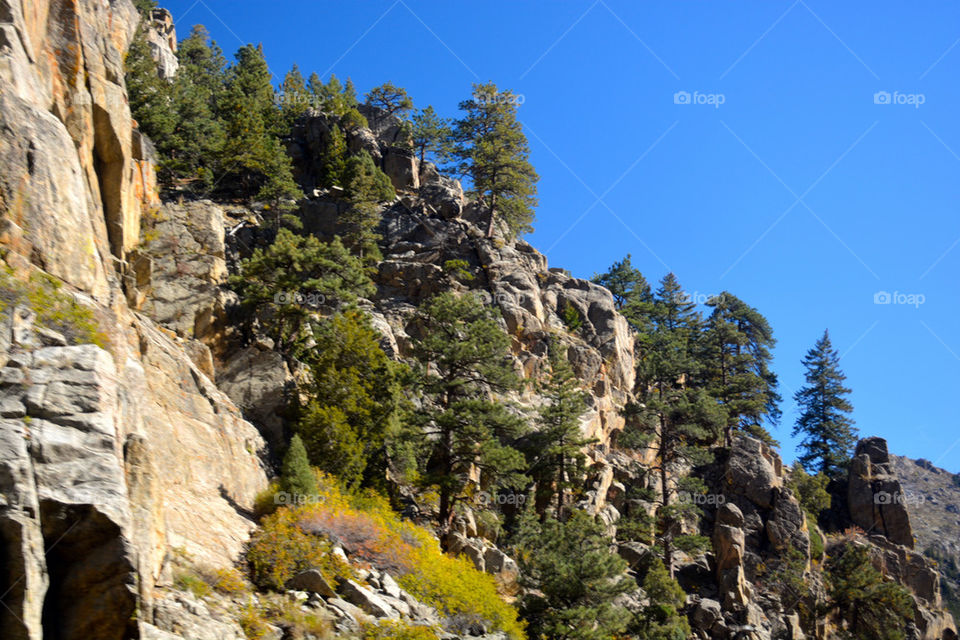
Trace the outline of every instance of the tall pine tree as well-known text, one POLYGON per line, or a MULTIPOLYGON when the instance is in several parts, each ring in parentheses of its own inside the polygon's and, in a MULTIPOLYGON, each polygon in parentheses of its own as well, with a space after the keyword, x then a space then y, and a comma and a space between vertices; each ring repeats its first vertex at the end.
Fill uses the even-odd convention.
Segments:
POLYGON ((704 364, 702 370, 703 382, 709 392, 723 407, 727 415, 724 433, 725 444, 729 446, 735 431, 744 432, 770 443, 776 442, 761 423, 777 424, 780 418, 778 384, 777 376, 770 368, 772 357, 770 350, 776 343, 770 325, 759 312, 728 292, 724 292, 706 302, 713 310, 707 321, 701 357, 704 364))
POLYGON ((682 521, 696 517, 697 508, 692 500, 677 499, 675 493, 679 490, 684 497, 699 493, 703 487, 694 479, 680 476, 681 468, 706 462, 711 458, 706 446, 716 439, 723 424, 723 414, 715 402, 701 389, 690 387, 699 368, 694 354, 700 318, 693 305, 680 295, 680 287, 672 273, 663 279, 653 303, 653 327, 644 345, 644 352, 638 364, 637 393, 640 404, 627 408, 632 417, 620 443, 630 448, 653 448, 657 460, 651 468, 659 474, 660 494, 653 530, 665 564, 672 576, 672 562, 674 549, 691 550, 702 547, 705 541, 698 536, 679 535, 682 521))
POLYGON ((480 199, 490 217, 488 236, 492 236, 497 216, 505 222, 511 235, 516 236, 532 231, 532 224, 535 215, 537 174, 529 161, 529 145, 516 116, 516 100, 513 92, 500 90, 492 83, 474 85, 471 99, 461 102, 459 107, 465 114, 455 124, 455 142, 454 155, 458 162, 459 173, 470 176, 472 183, 472 195, 480 199))
POLYGON ((585 473, 585 460, 584 447, 596 441, 581 436, 580 418, 588 408, 588 395, 581 387, 568 361, 565 347, 555 342, 550 347, 551 375, 541 390, 541 394, 547 401, 539 412, 538 420, 540 428, 531 438, 530 448, 532 461, 529 473, 537 483, 538 504, 546 504, 552 492, 555 502, 555 518, 563 519, 566 490, 582 486, 585 473))
POLYGON ((839 353, 833 348, 827 329, 807 353, 802 362, 806 370, 805 376, 806 384, 793 396, 801 411, 791 436, 805 435, 800 447, 803 452, 798 459, 809 471, 821 472, 831 477, 835 477, 845 470, 857 437, 857 431, 849 415, 854 409, 846 397, 852 391, 842 384, 846 378, 839 366, 839 353))
POLYGON ((450 527, 455 503, 463 497, 472 472, 479 471, 486 488, 501 486, 517 487, 526 479, 519 473, 525 465, 522 455, 510 445, 522 434, 523 422, 502 402, 494 401, 490 392, 503 392, 516 388, 518 381, 509 361, 510 337, 501 329, 490 309, 473 293, 461 295, 446 291, 426 301, 418 312, 419 338, 414 341, 414 353, 423 367, 419 383, 426 397, 418 416, 425 444, 431 451, 427 466, 427 479, 438 486, 441 527, 450 527))

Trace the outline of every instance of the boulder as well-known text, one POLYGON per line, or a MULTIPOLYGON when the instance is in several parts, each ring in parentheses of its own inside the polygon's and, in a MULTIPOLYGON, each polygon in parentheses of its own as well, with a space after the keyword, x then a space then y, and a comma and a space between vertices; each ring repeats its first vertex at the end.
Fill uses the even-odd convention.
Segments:
POLYGON ((311 569, 300 573, 295 576, 288 581, 285 586, 287 590, 299 590, 318 594, 326 598, 333 597, 337 595, 335 590, 318 569, 311 569))
POLYGON ((251 346, 235 353, 224 363, 217 376, 218 385, 257 427, 274 450, 281 450, 286 441, 281 413, 286 404, 287 390, 293 379, 285 360, 278 352, 257 346, 251 346))
POLYGON ((389 177, 395 189, 399 191, 414 190, 420 188, 418 161, 412 150, 398 147, 389 147, 385 150, 381 163, 383 172, 389 177))
POLYGON ((352 580, 345 580, 340 585, 340 592, 346 600, 374 617, 381 618, 399 619, 399 613, 383 598, 371 590, 352 580))

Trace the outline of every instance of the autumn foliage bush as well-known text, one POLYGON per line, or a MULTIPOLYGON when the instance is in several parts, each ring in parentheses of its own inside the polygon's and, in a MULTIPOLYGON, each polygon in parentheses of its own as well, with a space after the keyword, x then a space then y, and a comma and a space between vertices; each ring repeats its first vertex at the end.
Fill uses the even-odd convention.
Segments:
MULTIPOLYGON (((330 551, 334 543, 342 546, 352 559, 395 575, 399 584, 413 596, 435 608, 450 619, 469 621, 483 621, 507 634, 513 640, 524 640, 525 634, 515 609, 499 598, 493 577, 478 571, 468 560, 443 554, 436 539, 430 532, 398 517, 384 497, 372 492, 350 494, 340 489, 335 480, 329 476, 318 474, 318 495, 310 504, 280 508, 262 521, 261 530, 255 535, 247 554, 255 583, 267 588, 278 589, 293 575, 308 568, 317 568, 331 580, 343 579, 350 568, 336 564, 330 551)), ((422 637, 401 634, 392 638, 422 637)), ((388 633, 382 629, 370 633, 388 633)))

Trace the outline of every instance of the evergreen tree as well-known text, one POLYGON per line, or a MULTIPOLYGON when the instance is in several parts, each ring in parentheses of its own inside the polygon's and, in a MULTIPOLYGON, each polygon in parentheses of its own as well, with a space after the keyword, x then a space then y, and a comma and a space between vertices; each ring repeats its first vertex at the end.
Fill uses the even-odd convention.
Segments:
POLYGON ((168 138, 154 141, 159 151, 169 159, 165 168, 172 178, 200 178, 207 186, 212 185, 217 170, 216 159, 220 157, 225 143, 223 124, 216 111, 223 99, 226 61, 216 43, 210 42, 208 33, 202 25, 196 25, 187 38, 180 42, 177 53, 179 66, 173 89, 174 110, 176 114, 176 126, 168 138))
POLYGON ((413 109, 413 103, 405 89, 397 87, 389 81, 369 91, 366 96, 366 104, 380 110, 377 114, 378 122, 394 116, 402 118, 413 109))
POLYGON ((284 456, 282 463, 280 487, 281 491, 292 495, 307 496, 317 495, 317 485, 316 478, 309 464, 306 450, 302 441, 298 435, 294 435, 284 456))
POLYGON ((472 183, 471 195, 479 198, 490 217, 488 236, 492 236, 496 215, 507 224, 510 234, 514 236, 532 231, 538 176, 529 161, 529 145, 516 116, 516 101, 511 91, 500 92, 494 84, 474 84, 472 98, 459 104, 464 116, 455 123, 454 142, 454 156, 458 162, 459 173, 470 176, 472 183))
POLYGON ((700 318, 694 307, 678 294, 680 287, 673 274, 668 274, 662 281, 652 306, 654 323, 648 336, 638 364, 637 393, 640 404, 627 408, 632 417, 620 443, 629 448, 654 448, 656 461, 652 468, 660 475, 660 497, 653 529, 662 552, 664 564, 672 574, 673 549, 694 550, 704 546, 704 540, 697 536, 681 536, 677 534, 683 521, 696 516, 697 508, 692 500, 673 500, 674 489, 690 495, 702 492, 702 483, 691 477, 680 478, 676 475, 685 466, 705 463, 711 458, 705 446, 716 439, 723 424, 723 416, 716 404, 703 390, 690 386, 698 370, 695 351, 700 318))
POLYGON ((310 399, 297 421, 295 429, 303 438, 312 464, 336 476, 348 487, 363 485, 377 487, 384 484, 384 472, 387 466, 386 442, 398 432, 402 393, 401 385, 402 367, 391 360, 380 347, 380 334, 371 326, 367 317, 357 309, 348 309, 318 323, 313 329, 314 346, 301 357, 309 365, 311 373, 309 385, 305 389, 310 399))
POLYGON ((286 199, 303 197, 292 178, 292 165, 279 140, 273 135, 279 115, 274 103, 274 91, 269 70, 260 47, 245 45, 236 53, 236 62, 229 71, 223 111, 227 141, 224 146, 222 163, 227 173, 245 194, 257 193, 257 197, 271 201, 277 207, 286 199))
MULTIPOLYGON (((582 511, 573 511, 567 521, 547 520, 538 535, 527 535, 532 544, 520 554, 524 580, 537 591, 528 592, 521 602, 521 615, 527 620, 530 640, 612 640, 621 636, 627 624, 627 612, 613 603, 618 596, 634 589, 636 585, 625 574, 626 564, 611 548, 611 539, 604 534, 603 526, 582 511)), ((534 524, 528 520, 527 527, 534 524)))
POLYGON ((362 150, 358 153, 348 158, 343 175, 349 206, 341 221, 345 227, 343 238, 346 245, 352 252, 366 262, 374 262, 381 259, 377 242, 380 237, 375 231, 380 219, 379 203, 395 198, 395 191, 389 178, 377 167, 372 158, 366 150, 362 150))
POLYGON ((278 135, 289 135, 295 121, 307 112, 311 105, 311 97, 308 91, 307 86, 298 66, 294 64, 290 71, 286 75, 280 87, 278 96, 280 103, 280 125, 278 135))
POLYGON ((131 112, 141 131, 155 141, 162 142, 172 134, 176 121, 176 116, 172 99, 172 84, 160 77, 157 65, 150 52, 150 46, 147 40, 148 19, 143 19, 138 26, 125 58, 125 79, 131 112))
POLYGON ((836 552, 832 552, 826 566, 828 593, 831 607, 839 610, 848 636, 856 640, 901 640, 905 638, 904 630, 913 619, 913 599, 908 591, 900 584, 885 581, 883 575, 872 565, 866 545, 853 542, 836 552))
POLYGON ((419 384, 426 398, 417 416, 425 440, 431 451, 426 478, 438 486, 440 500, 439 509, 441 526, 448 527, 452 519, 454 505, 463 496, 471 470, 478 469, 486 486, 518 486, 524 479, 519 473, 524 465, 523 457, 509 444, 521 434, 522 423, 503 402, 496 402, 490 397, 491 392, 504 392, 516 387, 518 381, 509 361, 510 338, 500 327, 490 309, 474 294, 457 295, 451 292, 443 292, 426 301, 418 312, 419 336, 414 343, 414 354, 422 365, 419 384))
POLYGON ((634 618, 628 627, 628 635, 651 640, 684 640, 690 636, 691 632, 686 616, 681 613, 686 604, 686 594, 678 583, 673 578, 659 559, 654 559, 643 581, 643 586, 648 602, 634 618))
POLYGON ((340 127, 334 124, 331 129, 329 138, 321 162, 322 181, 325 187, 344 186, 346 169, 349 154, 346 139, 340 127))
POLYGON ((650 287, 641 272, 632 266, 630 253, 624 259, 613 263, 607 272, 594 275, 591 281, 608 289, 613 296, 616 308, 621 311, 633 301, 648 301, 652 298, 650 287))
POLYGON ((791 436, 803 434, 804 439, 800 446, 803 452, 798 459, 808 469, 821 472, 830 477, 837 477, 845 470, 857 438, 857 431, 849 415, 854 409, 846 397, 850 390, 842 384, 846 378, 839 366, 839 354, 832 346, 827 330, 807 353, 802 362, 806 370, 805 376, 806 384, 793 395, 801 410, 791 436))
MULTIPOLYGON (((581 387, 567 359, 566 348, 555 342, 550 347, 551 374, 548 382, 541 390, 541 395, 547 401, 538 413, 539 430, 529 438, 532 461, 529 473, 537 483, 539 495, 548 499, 552 492, 556 507, 556 518, 563 518, 566 489, 582 487, 585 474, 585 459, 583 448, 596 440, 582 438, 579 419, 588 408, 588 395, 581 387)), ((540 499, 536 504, 543 504, 548 500, 540 499)))
POLYGON ((350 255, 338 238, 326 244, 313 236, 299 236, 286 229, 280 229, 274 242, 266 249, 256 248, 250 258, 241 261, 238 273, 230 277, 229 282, 241 297, 242 303, 253 314, 260 314, 260 319, 281 350, 296 357, 309 335, 303 331, 309 318, 315 314, 317 305, 333 306, 354 301, 358 297, 372 295, 375 290, 359 260, 350 255))
POLYGON ((421 167, 428 159, 438 164, 445 162, 449 156, 452 131, 449 120, 439 117, 431 105, 413 115, 411 137, 414 149, 418 156, 421 167))
POLYGON ((780 417, 777 375, 768 368, 772 359, 770 351, 776 342, 768 322, 759 312, 728 292, 723 292, 706 303, 714 309, 708 319, 703 344, 703 382, 709 392, 723 407, 727 415, 724 435, 726 445, 730 445, 734 430, 743 431, 770 443, 776 442, 761 424, 764 420, 776 425, 780 417))

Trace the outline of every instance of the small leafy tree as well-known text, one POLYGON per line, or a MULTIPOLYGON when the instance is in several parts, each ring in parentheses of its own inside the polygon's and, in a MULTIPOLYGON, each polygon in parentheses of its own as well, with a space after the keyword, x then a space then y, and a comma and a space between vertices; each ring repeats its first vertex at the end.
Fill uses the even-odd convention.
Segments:
MULTIPOLYGON (((531 545, 521 555, 524 581, 541 593, 531 592, 521 600, 521 615, 527 620, 530 639, 583 640, 612 640, 620 636, 626 628, 627 612, 613 603, 617 597, 635 588, 635 583, 625 575, 626 563, 611 548, 611 539, 605 535, 602 525, 582 511, 572 511, 566 521, 548 520, 527 538, 531 545)), ((527 529, 537 526, 534 521, 527 519, 527 529)))
POLYGON ((157 65, 152 56, 147 38, 148 20, 141 20, 129 47, 125 60, 125 79, 131 112, 140 129, 152 139, 161 142, 172 134, 177 120, 172 98, 173 90, 170 82, 160 78, 157 65))
POLYGON ((806 384, 793 396, 801 411, 791 436, 804 435, 799 460, 806 468, 834 477, 844 474, 857 438, 857 431, 850 416, 853 408, 846 396, 852 391, 842 384, 846 378, 839 366, 839 354, 832 346, 827 330, 803 359, 806 384))
POLYGON ((454 135, 455 146, 453 153, 460 173, 471 178, 473 195, 481 200, 490 217, 488 236, 492 236, 497 215, 507 224, 510 234, 514 236, 532 231, 538 176, 529 161, 529 145, 516 116, 516 99, 512 92, 499 90, 493 83, 474 85, 472 98, 460 103, 460 108, 464 113, 463 117, 455 122, 454 135))
POLYGON ((294 435, 283 458, 280 485, 281 490, 292 495, 298 495, 311 496, 317 493, 316 477, 311 469, 304 444, 299 435, 294 435))

